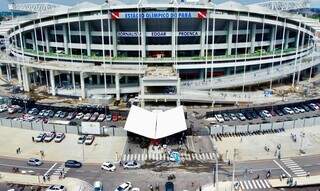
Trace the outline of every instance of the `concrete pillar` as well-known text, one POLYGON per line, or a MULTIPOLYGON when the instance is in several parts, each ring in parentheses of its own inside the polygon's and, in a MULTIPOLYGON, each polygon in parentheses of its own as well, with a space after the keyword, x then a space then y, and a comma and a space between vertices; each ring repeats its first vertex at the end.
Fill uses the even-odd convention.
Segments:
POLYGON ((54 97, 56 94, 55 79, 54 71, 52 70, 49 71, 50 77, 51 91, 51 93, 54 97))
POLYGON ((145 99, 144 101, 145 90, 143 82, 143 77, 141 76, 139 76, 140 90, 141 97, 140 95, 141 99, 140 101, 140 105, 143 109, 145 106, 145 99))
POLYGON ((288 49, 289 47, 289 33, 290 33, 289 29, 286 29, 285 34, 285 44, 284 49, 288 49))
POLYGON ((176 41, 176 36, 178 32, 177 31, 177 25, 176 23, 178 22, 176 18, 173 18, 172 21, 172 33, 171 37, 172 35, 171 42, 171 52, 172 58, 175 58, 176 56, 176 51, 175 46, 177 42, 176 41))
POLYGON ((25 66, 23 66, 22 69, 23 85, 24 91, 29 92, 30 90, 30 80, 28 72, 28 68, 25 66))
POLYGON ((68 39, 68 35, 67 24, 63 24, 63 35, 64 49, 65 54, 69 54, 68 39))
POLYGON ((67 80, 68 83, 71 82, 71 73, 68 73, 66 74, 67 80))
POLYGON ((255 52, 255 47, 256 33, 256 23, 254 23, 252 24, 251 33, 251 47, 250 52, 253 53, 255 52))
POLYGON ((17 65, 16 69, 17 71, 17 76, 19 84, 22 84, 22 75, 21 77, 22 73, 21 75, 21 69, 20 65, 17 65))
POLYGON ((34 32, 31 32, 31 37, 33 50, 35 51, 36 49, 35 34, 34 32))
POLYGON ((274 26, 273 25, 271 31, 270 36, 271 34, 270 43, 269 50, 272 51, 274 50, 275 46, 274 46, 276 42, 276 33, 275 35, 276 31, 276 27, 274 26))
POLYGON ((75 78, 75 74, 73 71, 71 75, 72 77, 72 83, 74 91, 76 90, 76 85, 75 78))
POLYGON ((181 89, 180 84, 181 86, 181 82, 180 78, 178 78, 176 90, 177 92, 176 91, 177 97, 177 106, 180 106, 181 104, 181 89))
POLYGON ((126 84, 128 84, 128 76, 126 76, 124 77, 125 83, 126 84))
POLYGON ((142 51, 141 55, 144 59, 146 56, 146 30, 145 19, 141 19, 141 41, 142 51))
POLYGON ((92 85, 93 85, 93 78, 91 74, 89 77, 89 84, 92 85))
POLYGON ((229 21, 228 28, 227 44, 228 48, 227 49, 227 55, 231 55, 232 53, 232 45, 233 29, 233 21, 229 21))
POLYGON ((49 37, 49 32, 47 27, 44 28, 45 40, 46 52, 50 52, 49 37))
POLYGON ((22 35, 22 41, 24 50, 27 46, 26 45, 26 39, 25 35, 22 35))
POLYGON ((205 69, 200 69, 200 80, 203 80, 205 77, 205 69))
POLYGON ((114 20, 112 20, 112 40, 113 52, 113 56, 116 57, 117 57, 117 36, 116 25, 116 21, 114 20))
POLYGON ((206 44, 205 46, 206 40, 206 19, 202 19, 201 24, 201 29, 200 44, 201 44, 200 49, 201 47, 200 52, 200 56, 203 57, 205 56, 205 52, 206 44))
POLYGON ((91 39, 90 34, 91 36, 90 31, 89 22, 85 22, 85 30, 86 40, 86 44, 87 56, 91 56, 91 39))
POLYGON ((120 76, 117 72, 115 75, 115 84, 116 96, 116 100, 120 100, 120 76))
POLYGON ((2 71, 2 65, 0 65, 0 75, 1 77, 3 72, 2 71))
POLYGON ((80 72, 80 79, 81 93, 81 98, 85 99, 86 97, 85 87, 84 74, 83 72, 80 72))
POLYGON ((97 76, 97 85, 100 85, 101 83, 101 75, 99 73, 97 76))

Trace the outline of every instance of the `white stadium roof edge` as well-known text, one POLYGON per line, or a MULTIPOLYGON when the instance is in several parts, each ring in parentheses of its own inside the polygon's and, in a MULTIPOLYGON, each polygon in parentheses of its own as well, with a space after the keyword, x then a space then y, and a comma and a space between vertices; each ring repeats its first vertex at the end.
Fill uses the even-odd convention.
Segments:
POLYGON ((186 120, 184 114, 183 106, 181 106, 165 111, 158 110, 150 111, 141 108, 136 106, 132 105, 124 129, 129 132, 133 133, 152 139, 160 139, 187 130, 186 120))

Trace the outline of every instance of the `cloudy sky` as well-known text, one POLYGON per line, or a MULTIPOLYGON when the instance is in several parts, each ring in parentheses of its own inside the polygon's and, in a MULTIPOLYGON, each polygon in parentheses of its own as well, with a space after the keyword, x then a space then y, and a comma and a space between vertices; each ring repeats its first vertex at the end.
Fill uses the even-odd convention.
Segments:
MULTIPOLYGON (((18 3, 23 2, 48 2, 62 4, 70 5, 75 4, 79 2, 88 1, 101 4, 105 1, 103 0, 14 0, 14 1, 18 3)), ((7 8, 8 0, 0 0, 0 11, 7 10, 7 8)), ((235 0, 233 1, 238 1, 245 4, 247 3, 251 3, 265 1, 263 0, 235 0)), ((311 0, 312 4, 312 7, 316 7, 320 8, 320 0, 311 0)), ((137 0, 121 0, 121 1, 129 3, 132 2, 139 1, 137 0)), ((227 0, 213 0, 217 3, 220 3, 225 1, 227 0)), ((159 2, 159 0, 148 0, 150 2, 159 2)), ((116 1, 114 0, 108 0, 111 1, 116 1)), ((165 0, 160 0, 161 1, 167 1, 165 0)))

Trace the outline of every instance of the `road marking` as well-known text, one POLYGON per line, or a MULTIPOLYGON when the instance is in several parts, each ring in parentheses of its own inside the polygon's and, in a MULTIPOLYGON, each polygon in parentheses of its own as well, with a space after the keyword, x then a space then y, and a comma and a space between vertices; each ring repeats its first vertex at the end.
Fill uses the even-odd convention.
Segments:
POLYGON ((260 182, 263 188, 267 188, 266 187, 264 183, 263 180, 259 180, 258 182, 260 182))
POLYGON ((270 188, 270 186, 267 180, 264 180, 265 184, 266 184, 267 188, 270 188))
POLYGON ((279 163, 275 160, 272 161, 283 170, 288 176, 288 177, 292 177, 279 163))
POLYGON ((255 182, 255 180, 252 181, 252 182, 254 189, 257 189, 258 188, 255 182))
POLYGON ((49 168, 47 172, 45 172, 44 176, 48 175, 50 172, 58 163, 54 163, 51 167, 52 168, 49 168))
POLYGON ((252 188, 253 190, 253 187, 250 180, 249 182, 248 180, 248 184, 251 190, 252 188))
POLYGON ((246 181, 243 181, 244 185, 245 185, 245 189, 249 189, 248 185, 246 181))
POLYGON ((240 181, 240 187, 243 189, 245 189, 244 185, 242 181, 240 181))

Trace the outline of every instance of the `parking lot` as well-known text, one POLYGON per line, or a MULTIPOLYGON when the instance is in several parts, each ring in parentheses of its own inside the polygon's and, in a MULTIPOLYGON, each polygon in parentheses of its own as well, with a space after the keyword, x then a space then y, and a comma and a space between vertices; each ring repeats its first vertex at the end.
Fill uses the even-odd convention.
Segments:
POLYGON ((46 187, 38 186, 23 185, 19 184, 0 183, 0 190, 2 191, 6 191, 11 189, 15 189, 11 191, 23 191, 21 190, 26 191, 45 191, 46 187))
POLYGON ((206 115, 207 120, 212 124, 234 125, 238 125, 257 124, 274 122, 289 121, 297 119, 304 118, 315 117, 320 115, 320 102, 318 99, 317 101, 300 103, 287 105, 263 107, 257 108, 252 108, 228 110, 223 110, 211 112, 207 112, 206 115))

